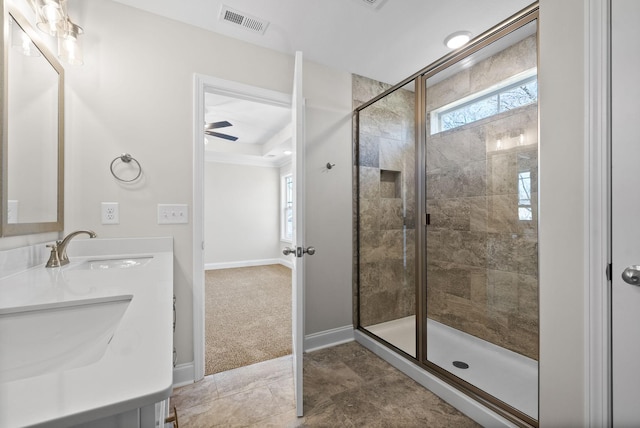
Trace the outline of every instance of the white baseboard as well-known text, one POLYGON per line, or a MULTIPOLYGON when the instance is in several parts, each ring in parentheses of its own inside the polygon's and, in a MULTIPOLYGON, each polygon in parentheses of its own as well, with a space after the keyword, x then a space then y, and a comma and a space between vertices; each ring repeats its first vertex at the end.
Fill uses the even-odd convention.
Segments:
POLYGON ((194 362, 189 362, 191 363, 187 363, 176 365, 173 370, 173 386, 174 388, 190 384, 194 382, 195 377, 194 362))
POLYGON ((444 400, 481 425, 488 427, 515 427, 515 425, 440 379, 366 335, 361 332, 356 330, 353 335, 356 341, 370 350, 396 368, 444 400))
POLYGON ((293 262, 290 260, 282 259, 278 259, 280 264, 291 269, 295 268, 294 267, 293 262))
POLYGON ((210 263, 205 263, 204 268, 206 270, 211 270, 233 268, 256 266, 270 265, 275 264, 281 264, 290 268, 293 267, 291 262, 282 259, 276 258, 272 258, 270 259, 265 259, 247 260, 230 262, 210 263))
POLYGON ((312 352, 321 349, 334 346, 352 341, 354 340, 354 330, 352 325, 345 326, 304 336, 304 352, 312 352))

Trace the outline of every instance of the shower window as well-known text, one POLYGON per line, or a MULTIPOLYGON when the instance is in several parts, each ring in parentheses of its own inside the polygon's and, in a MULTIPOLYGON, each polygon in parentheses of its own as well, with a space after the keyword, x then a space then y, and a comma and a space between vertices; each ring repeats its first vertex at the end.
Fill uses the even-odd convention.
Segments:
POLYGON ((431 112, 431 134, 449 130, 516 108, 537 102, 537 84, 536 69, 531 69, 510 78, 506 79, 487 89, 455 101, 431 112))

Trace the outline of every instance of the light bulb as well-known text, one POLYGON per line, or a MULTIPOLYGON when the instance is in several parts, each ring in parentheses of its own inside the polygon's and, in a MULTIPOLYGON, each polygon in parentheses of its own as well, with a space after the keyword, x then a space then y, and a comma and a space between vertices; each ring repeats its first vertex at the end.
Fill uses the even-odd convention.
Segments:
POLYGON ((461 47, 468 43, 471 38, 471 33, 467 31, 459 31, 451 34, 445 38, 444 42, 447 47, 451 49, 456 49, 461 47))

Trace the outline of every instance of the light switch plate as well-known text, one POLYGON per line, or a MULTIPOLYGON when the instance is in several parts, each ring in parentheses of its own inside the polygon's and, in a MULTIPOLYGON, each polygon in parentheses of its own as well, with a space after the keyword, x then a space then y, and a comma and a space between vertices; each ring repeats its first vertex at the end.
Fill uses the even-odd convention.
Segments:
POLYGON ((101 207, 101 214, 102 224, 119 224, 119 202, 102 202, 101 207))
POLYGON ((158 204, 158 224, 184 224, 188 223, 188 205, 184 204, 158 204))

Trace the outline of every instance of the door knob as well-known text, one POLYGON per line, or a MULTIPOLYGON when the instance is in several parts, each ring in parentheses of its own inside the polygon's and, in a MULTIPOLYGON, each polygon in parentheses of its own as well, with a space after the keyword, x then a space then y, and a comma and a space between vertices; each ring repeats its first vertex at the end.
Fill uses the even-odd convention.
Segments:
POLYGON ((314 255, 316 251, 316 249, 315 248, 310 246, 306 248, 300 247, 293 248, 289 247, 285 247, 282 251, 284 255, 288 255, 293 254, 298 257, 302 257, 305 253, 309 255, 314 255))
POLYGON ((640 265, 632 265, 625 269, 622 274, 622 279, 627 283, 633 285, 640 285, 640 265))

